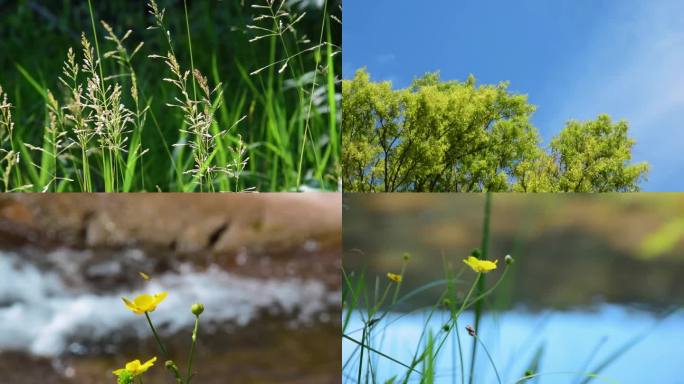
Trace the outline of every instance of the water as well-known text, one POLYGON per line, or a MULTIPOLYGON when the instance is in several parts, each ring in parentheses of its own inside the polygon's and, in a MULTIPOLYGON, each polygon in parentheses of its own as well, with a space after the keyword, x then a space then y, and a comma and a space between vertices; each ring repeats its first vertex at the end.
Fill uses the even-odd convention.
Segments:
MULTIPOLYGON (((682 384, 681 362, 684 355, 684 313, 678 312, 660 322, 654 314, 621 306, 603 305, 594 310, 552 311, 533 313, 522 310, 511 311, 485 317, 480 330, 480 338, 490 351, 500 373, 503 383, 513 383, 522 376, 539 345, 545 345, 539 372, 551 373, 539 378, 538 383, 579 383, 577 375, 559 373, 568 372, 587 371, 637 335, 647 331, 646 337, 599 374, 607 380, 593 380, 597 382, 682 384), (595 356, 587 363, 591 355, 595 356)), ((383 352, 405 363, 410 362, 425 322, 426 312, 405 315, 393 314, 375 326, 373 345, 383 352), (391 326, 385 327, 391 321, 391 326)), ((447 340, 436 368, 438 383, 460 383, 460 370, 454 372, 452 362, 457 356, 451 340, 447 340)), ((496 378, 488 359, 479 347, 475 383, 497 383, 496 378)), ((407 369, 375 355, 378 377, 385 380, 395 375, 402 377, 407 369)), ((463 328, 473 322, 472 313, 466 312, 459 319, 459 330, 463 343, 466 365, 469 361, 472 339, 463 328)), ((355 360, 344 370, 345 382, 355 383, 358 367, 355 360)), ((439 313, 428 324, 436 333, 448 319, 448 313, 439 313)), ((356 346, 351 341, 343 340, 343 363, 348 360, 356 346)), ((362 328, 363 324, 359 316, 354 315, 347 329, 353 331, 362 328)), ((351 334, 357 340, 361 338, 361 331, 351 334)))
MULTIPOLYGON (((291 326, 330 320, 329 308, 339 308, 340 294, 327 288, 324 283, 312 278, 258 278, 239 276, 214 266, 198 270, 186 263, 131 288, 123 286, 96 289, 81 282, 78 275, 85 256, 77 251, 57 250, 49 253, 43 258, 54 263, 47 269, 37 265, 23 254, 0 251, 0 351, 19 351, 39 356, 54 357, 66 354, 86 354, 88 346, 104 344, 105 352, 114 353, 116 345, 109 345, 116 335, 149 336, 148 325, 142 316, 137 316, 125 309, 121 296, 132 297, 138 294, 168 291, 170 296, 150 315, 165 335, 192 328, 194 318, 190 312, 191 303, 202 301, 206 309, 202 316, 203 330, 220 332, 227 323, 233 327, 246 327, 264 315, 285 316, 291 326)), ((90 273, 102 276, 101 280, 122 273, 121 262, 133 258, 143 265, 147 256, 139 250, 130 250, 109 261, 104 261, 90 267, 90 273)))

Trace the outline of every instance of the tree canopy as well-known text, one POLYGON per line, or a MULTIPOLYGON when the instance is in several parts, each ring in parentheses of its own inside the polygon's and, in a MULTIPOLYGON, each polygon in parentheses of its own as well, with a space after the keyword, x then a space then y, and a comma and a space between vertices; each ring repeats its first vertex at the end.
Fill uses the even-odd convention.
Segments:
POLYGON ((395 90, 390 82, 373 82, 364 68, 357 71, 353 79, 343 81, 343 187, 345 191, 374 192, 392 192, 396 191, 435 192, 519 191, 524 192, 585 192, 638 191, 640 182, 645 179, 648 169, 647 163, 631 164, 631 152, 635 141, 628 136, 628 124, 624 120, 614 123, 607 114, 590 121, 569 121, 545 148, 537 130, 529 121, 536 108, 527 101, 527 96, 509 92, 507 81, 494 85, 478 85, 472 75, 464 81, 441 81, 438 73, 428 73, 414 80, 408 88, 395 90))

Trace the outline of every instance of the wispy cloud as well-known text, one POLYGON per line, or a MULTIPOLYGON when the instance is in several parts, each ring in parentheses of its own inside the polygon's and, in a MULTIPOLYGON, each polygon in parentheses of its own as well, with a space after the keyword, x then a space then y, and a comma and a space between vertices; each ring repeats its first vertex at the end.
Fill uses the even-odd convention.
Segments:
MULTIPOLYGON (((649 161, 653 167, 646 190, 672 190, 673 181, 670 179, 675 172, 684 170, 684 158, 678 155, 684 142, 684 88, 684 28, 680 18, 684 13, 684 2, 671 0, 641 3, 640 7, 633 6, 636 2, 624 2, 625 8, 620 10, 619 22, 607 24, 588 45, 587 50, 580 54, 569 70, 576 71, 572 76, 578 80, 567 86, 567 95, 552 125, 559 126, 570 117, 583 119, 592 118, 599 113, 609 113, 615 118, 627 119, 631 127, 631 134, 637 141, 634 154, 636 159, 649 161)), ((680 182, 677 190, 684 190, 684 185, 680 182)))

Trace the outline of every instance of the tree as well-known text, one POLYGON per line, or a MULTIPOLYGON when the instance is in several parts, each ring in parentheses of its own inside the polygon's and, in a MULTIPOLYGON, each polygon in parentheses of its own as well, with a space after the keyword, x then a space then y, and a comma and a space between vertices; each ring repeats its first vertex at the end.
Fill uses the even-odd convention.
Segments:
POLYGON ((628 125, 623 121, 613 124, 607 115, 602 115, 595 121, 580 122, 570 121, 559 135, 554 138, 546 151, 542 146, 538 131, 529 121, 536 107, 528 103, 526 95, 510 93, 506 81, 495 85, 477 85, 473 75, 465 81, 441 81, 438 73, 429 73, 417 79, 406 89, 393 90, 390 82, 372 82, 365 69, 360 69, 352 80, 343 80, 343 186, 345 190, 367 192, 422 191, 506 191, 541 192, 574 191, 578 192, 635 191, 649 169, 646 163, 630 164, 633 141, 627 135, 628 125))
POLYGON ((343 81, 343 187, 349 191, 504 191, 509 189, 517 167, 535 156, 539 140, 537 132, 528 120, 535 108, 527 102, 526 96, 512 94, 507 91, 507 83, 476 86, 474 77, 470 77, 464 82, 454 81, 440 82, 438 73, 429 73, 415 80, 408 89, 394 91, 390 82, 373 83, 365 70, 359 70, 351 81, 343 81))
POLYGON ((556 169, 553 175, 560 191, 569 192, 608 192, 612 191, 629 192, 639 191, 639 182, 645 178, 649 168, 648 164, 644 162, 630 165, 631 151, 635 141, 627 136, 628 124, 624 120, 613 124, 610 117, 604 114, 599 116, 596 120, 583 122, 575 121, 569 121, 559 135, 552 140, 550 146, 556 169))

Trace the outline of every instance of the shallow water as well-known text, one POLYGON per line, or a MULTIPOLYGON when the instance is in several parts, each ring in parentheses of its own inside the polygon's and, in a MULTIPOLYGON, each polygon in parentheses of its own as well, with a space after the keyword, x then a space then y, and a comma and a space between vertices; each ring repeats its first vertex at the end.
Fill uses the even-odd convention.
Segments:
MULTIPOLYGON (((27 367, 31 373, 13 373, 11 383, 34 383, 38 374, 45 383, 104 383, 112 381, 111 371, 132 359, 158 356, 162 366, 163 361, 143 316, 136 316, 124 307, 121 297, 168 291, 170 296, 150 315, 167 343, 172 357, 184 368, 194 318, 190 311, 190 304, 202 301, 206 309, 202 315, 196 368, 200 371, 196 380, 205 383, 224 383, 227 377, 244 382, 329 382, 339 378, 339 348, 329 347, 339 344, 340 292, 321 277, 282 273, 275 277, 239 274, 216 265, 173 260, 147 282, 131 271, 131 265, 159 270, 157 257, 136 249, 117 251, 104 257, 91 251, 57 249, 43 253, 36 259, 34 251, 0 252, 0 369, 5 370, 18 364, 27 367)), ((167 373, 161 367, 149 376, 162 382, 167 373)))
MULTIPOLYGON (((539 345, 545 345, 539 372, 549 373, 538 378, 538 383, 579 383, 579 376, 566 373, 590 370, 631 339, 645 331, 646 337, 599 374, 608 381, 596 380, 592 382, 647 383, 679 384, 684 383, 681 372, 681 358, 684 354, 684 313, 678 312, 659 322, 657 315, 623 306, 603 305, 593 310, 528 312, 523 310, 509 311, 485 317, 478 335, 489 350, 504 383, 513 383, 522 376, 539 345)), ((428 313, 403 314, 393 314, 374 327, 373 345, 384 353, 405 363, 410 362, 428 313), (385 327, 391 321, 391 326, 385 327)), ((445 344, 436 367, 438 383, 460 382, 460 369, 454 370, 453 362, 459 358, 450 338, 445 344)), ((496 376, 481 347, 479 347, 475 383, 496 383, 496 376)), ((402 377, 406 369, 377 355, 374 366, 380 379, 387 379, 395 375, 402 377)), ((473 321, 472 313, 466 312, 459 318, 459 331, 463 344, 466 366, 469 361, 472 339, 463 328, 473 321)), ((448 320, 448 313, 439 313, 428 323, 434 333, 448 320)), ((355 382, 358 366, 355 361, 345 368, 345 382, 355 382)), ((343 362, 347 361, 355 349, 355 344, 345 339, 343 343, 343 362)), ((359 316, 354 314, 347 331, 359 330, 363 325, 359 316)), ((351 333, 357 340, 361 338, 361 332, 351 333)))

